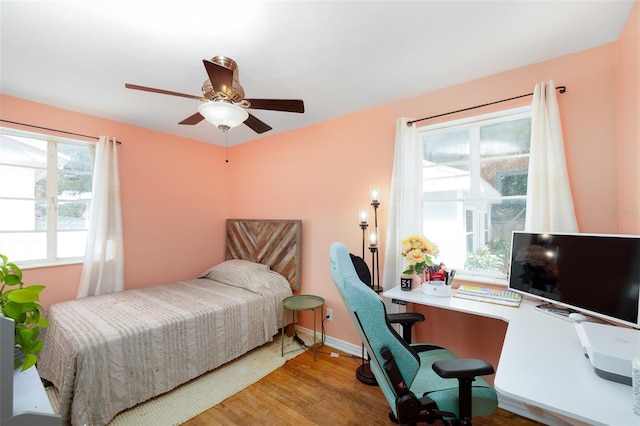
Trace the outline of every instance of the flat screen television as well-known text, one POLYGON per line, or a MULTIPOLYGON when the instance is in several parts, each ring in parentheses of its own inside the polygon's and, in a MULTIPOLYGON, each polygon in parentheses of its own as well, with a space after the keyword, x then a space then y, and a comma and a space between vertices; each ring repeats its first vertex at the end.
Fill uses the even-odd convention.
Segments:
POLYGON ((512 234, 510 267, 508 285, 511 290, 589 315, 635 327, 640 329, 640 235, 627 235, 540 233, 518 232, 512 234))

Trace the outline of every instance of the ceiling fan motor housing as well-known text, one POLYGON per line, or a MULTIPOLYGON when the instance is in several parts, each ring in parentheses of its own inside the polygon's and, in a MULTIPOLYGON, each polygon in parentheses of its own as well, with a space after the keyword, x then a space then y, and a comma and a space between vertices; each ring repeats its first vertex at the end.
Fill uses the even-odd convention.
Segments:
MULTIPOLYGON (((211 62, 215 63, 232 71, 233 73, 233 80, 231 88, 225 86, 221 88, 224 97, 235 102, 240 102, 245 96, 244 90, 239 81, 239 71, 237 63, 232 59, 223 55, 218 55, 211 58, 211 62)), ((202 91, 205 98, 212 100, 221 97, 215 91, 209 78, 203 82, 202 91)))

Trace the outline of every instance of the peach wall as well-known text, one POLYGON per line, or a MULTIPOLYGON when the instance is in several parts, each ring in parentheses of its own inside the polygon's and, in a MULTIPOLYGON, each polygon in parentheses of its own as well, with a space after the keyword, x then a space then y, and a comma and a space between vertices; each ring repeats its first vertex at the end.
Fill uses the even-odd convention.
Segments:
MULTIPOLYGON (((230 188, 230 216, 242 218, 295 218, 303 220, 303 236, 302 293, 318 294, 325 298, 326 306, 334 309, 334 321, 325 323, 327 334, 340 339, 357 342, 356 333, 334 287, 328 268, 328 254, 330 243, 341 240, 355 253, 361 253, 361 233, 358 223, 358 206, 367 204, 370 183, 379 183, 383 194, 388 195, 395 129, 387 123, 395 121, 388 108, 376 108, 365 112, 311 126, 306 128, 234 147, 229 159, 235 166, 231 169, 230 188)), ((386 223, 387 200, 382 196, 378 223, 386 223)), ((311 317, 303 314, 300 318, 302 325, 312 327, 311 317)))
MULTIPOLYGON (((380 183, 382 191, 382 204, 380 214, 383 245, 386 225, 388 195, 392 169, 395 121, 400 116, 418 118, 532 92, 535 83, 553 78, 557 85, 566 85, 569 91, 559 96, 570 176, 580 228, 590 232, 618 232, 617 218, 607 217, 602 212, 617 207, 616 130, 615 114, 616 102, 615 43, 495 75, 435 92, 350 115, 234 148, 231 155, 236 166, 230 170, 230 214, 239 217, 267 217, 292 216, 303 220, 303 277, 302 292, 322 295, 333 310, 334 321, 326 323, 327 335, 358 344, 359 340, 333 286, 327 265, 328 248, 332 241, 341 241, 358 254, 361 249, 361 235, 357 223, 357 206, 366 201, 370 183, 380 183)), ((437 337, 446 345, 466 354, 472 348, 488 347, 483 355, 496 364, 506 326, 483 320, 485 333, 452 333, 437 337), (467 338, 486 334, 498 335, 489 345, 467 338)), ((438 323, 444 331, 454 326, 463 330, 476 330, 479 318, 440 312, 438 323)), ((418 326, 418 336, 430 340, 433 328, 418 326)), ((519 106, 531 102, 531 98, 524 98, 492 109, 519 106)), ((310 318, 302 318, 301 324, 311 327, 310 318)), ((486 108, 466 115, 491 111, 486 108)), ((461 114, 448 118, 461 118, 461 114)))
POLYGON ((620 223, 619 233, 640 234, 640 98, 640 1, 637 1, 617 43, 618 51, 618 109, 618 139, 619 143, 618 158, 620 171, 619 178, 619 201, 617 211, 620 223))
MULTIPOLYGON (((224 161, 224 150, 216 146, 160 133, 141 128, 48 106, 0 94, 0 118, 89 135, 109 134, 121 141, 119 157, 123 219, 126 288, 137 288, 179 279, 191 278, 224 258, 224 226, 227 215, 227 174, 224 161)), ((43 283, 49 288, 42 295, 42 306, 76 297, 81 267, 76 265, 29 269, 24 270, 24 282, 29 283, 43 283)), ((3 126, 34 130, 2 123, 3 126)))

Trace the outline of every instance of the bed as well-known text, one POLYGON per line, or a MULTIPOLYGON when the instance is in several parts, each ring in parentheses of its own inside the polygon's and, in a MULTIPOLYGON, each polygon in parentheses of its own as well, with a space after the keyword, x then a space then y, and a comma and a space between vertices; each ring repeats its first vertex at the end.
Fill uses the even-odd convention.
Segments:
POLYGON ((301 236, 301 222, 296 220, 230 220, 226 223, 225 261, 210 268, 194 279, 63 302, 50 306, 45 315, 51 324, 44 334, 44 347, 39 357, 38 370, 42 378, 52 382, 59 392, 60 413, 64 424, 81 425, 103 425, 108 423, 117 413, 168 391, 221 365, 271 340, 277 334, 282 316, 282 300, 300 286, 301 236))

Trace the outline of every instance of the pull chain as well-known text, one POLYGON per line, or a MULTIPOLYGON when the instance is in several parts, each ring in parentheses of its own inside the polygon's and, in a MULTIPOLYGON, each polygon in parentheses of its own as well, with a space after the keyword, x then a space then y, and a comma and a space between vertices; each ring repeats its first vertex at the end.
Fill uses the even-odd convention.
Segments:
POLYGON ((224 130, 225 138, 225 163, 227 163, 229 162, 228 157, 228 130, 224 130))

